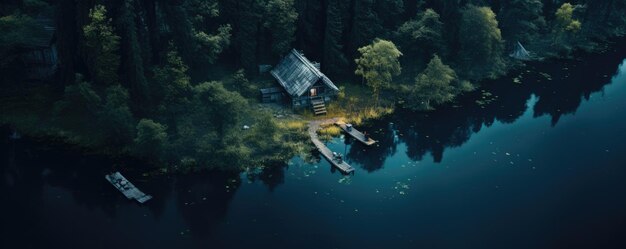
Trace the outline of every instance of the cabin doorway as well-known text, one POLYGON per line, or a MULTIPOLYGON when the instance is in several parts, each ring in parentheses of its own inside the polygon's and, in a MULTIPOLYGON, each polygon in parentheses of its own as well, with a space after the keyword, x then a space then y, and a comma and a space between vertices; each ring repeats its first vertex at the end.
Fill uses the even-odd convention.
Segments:
POLYGON ((317 96, 317 89, 315 88, 311 88, 310 91, 310 96, 313 97, 317 96))

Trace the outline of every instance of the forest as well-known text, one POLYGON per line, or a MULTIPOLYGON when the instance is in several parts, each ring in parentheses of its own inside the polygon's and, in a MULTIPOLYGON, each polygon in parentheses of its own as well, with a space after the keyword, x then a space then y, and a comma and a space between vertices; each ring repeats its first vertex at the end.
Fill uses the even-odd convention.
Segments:
POLYGON ((295 155, 307 151, 306 127, 302 123, 281 121, 270 112, 258 107, 258 90, 271 84, 267 76, 259 73, 259 65, 274 65, 293 48, 303 52, 309 58, 320 63, 322 71, 336 82, 342 90, 343 108, 399 108, 414 112, 436 111, 437 107, 451 103, 461 94, 479 89, 485 80, 499 78, 512 69, 523 67, 524 62, 508 56, 522 44, 531 54, 529 60, 572 57, 579 51, 601 51, 612 39, 626 34, 626 0, 506 0, 170 0, 7 0, 0 4, 0 22, 1 124, 9 124, 31 135, 54 139, 106 153, 131 155, 153 163, 156 168, 185 172, 206 169, 237 171, 249 168, 281 164, 295 155), (43 43, 55 45, 57 62, 53 75, 44 79, 29 79, 28 65, 23 64, 22 55, 43 43), (45 29, 46 24, 55 28, 51 39, 45 29))

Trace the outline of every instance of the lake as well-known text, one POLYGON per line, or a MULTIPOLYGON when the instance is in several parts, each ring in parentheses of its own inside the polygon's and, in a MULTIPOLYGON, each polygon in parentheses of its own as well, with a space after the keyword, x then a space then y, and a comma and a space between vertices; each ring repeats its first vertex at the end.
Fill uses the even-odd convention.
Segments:
POLYGON ((402 248, 626 248, 626 83, 626 48, 612 48, 601 55, 579 55, 577 60, 553 60, 530 65, 504 78, 485 83, 484 89, 463 97, 456 104, 428 114, 399 111, 387 118, 369 122, 356 128, 367 131, 380 143, 367 148, 341 136, 328 142, 330 149, 343 153, 356 172, 348 177, 332 169, 326 160, 293 158, 285 167, 247 174, 214 173, 146 178, 124 167, 139 163, 132 160, 104 158, 75 149, 26 139, 8 140, 8 131, 3 132, 0 147, 1 248, 402 248), (127 200, 104 179, 104 174, 118 169, 154 199, 143 205, 127 200))

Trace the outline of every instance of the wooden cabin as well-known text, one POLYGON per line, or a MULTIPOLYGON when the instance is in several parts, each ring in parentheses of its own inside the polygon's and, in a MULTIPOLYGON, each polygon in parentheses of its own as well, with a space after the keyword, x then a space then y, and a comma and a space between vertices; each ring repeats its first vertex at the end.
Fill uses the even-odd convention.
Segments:
POLYGON ((264 101, 271 102, 272 99, 280 99, 287 98, 291 105, 295 109, 308 108, 312 108, 317 115, 326 113, 325 103, 331 100, 340 92, 336 85, 320 71, 318 64, 313 63, 297 50, 292 49, 269 73, 277 80, 281 87, 279 88, 272 88, 272 90, 263 89, 262 94, 264 101), (263 90, 267 90, 265 94, 263 90))
POLYGON ((52 19, 46 18, 40 18, 36 20, 41 26, 42 30, 41 34, 34 39, 28 44, 23 44, 21 54, 19 55, 19 59, 25 66, 26 72, 26 78, 32 80, 45 80, 51 77, 56 73, 58 65, 58 56, 56 46, 56 28, 52 19))

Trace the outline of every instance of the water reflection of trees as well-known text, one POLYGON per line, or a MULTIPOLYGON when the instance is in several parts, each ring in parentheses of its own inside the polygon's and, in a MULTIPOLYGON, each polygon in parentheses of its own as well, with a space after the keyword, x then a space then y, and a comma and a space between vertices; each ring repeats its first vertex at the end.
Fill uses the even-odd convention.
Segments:
POLYGON ((351 143, 352 145, 346 154, 351 161, 356 162, 369 172, 372 172, 382 168, 387 157, 391 156, 396 153, 396 149, 397 142, 395 130, 389 124, 389 120, 378 120, 372 121, 364 126, 361 130, 370 133, 373 139, 377 140, 379 144, 375 144, 374 146, 366 146, 357 141, 353 141, 348 135, 345 139, 345 143, 351 143))
POLYGON ((587 60, 573 62, 562 62, 557 64, 561 66, 560 71, 552 81, 547 82, 533 92, 540 97, 534 108, 534 116, 537 117, 545 115, 550 115, 552 122, 552 126, 556 125, 562 116, 568 114, 574 114, 582 102, 583 98, 588 101, 591 94, 595 92, 601 91, 606 84, 610 83, 610 77, 616 73, 615 69, 623 60, 622 53, 614 53, 610 52, 605 55, 597 55, 587 60))
MULTIPOLYGON (((24 247, 41 247, 46 242, 46 232, 43 224, 45 211, 44 200, 60 198, 52 192, 44 190, 50 187, 59 188, 70 194, 71 200, 63 200, 88 210, 99 210, 110 219, 116 219, 119 212, 127 212, 139 204, 125 198, 104 179, 104 174, 114 170, 120 170, 142 190, 154 196, 154 198, 141 206, 149 210, 153 219, 161 219, 168 204, 173 201, 176 205, 175 214, 180 215, 193 235, 199 238, 206 238, 213 228, 224 219, 230 202, 241 183, 238 173, 221 173, 199 174, 180 176, 145 177, 123 167, 137 162, 122 160, 124 164, 102 157, 84 154, 73 149, 51 147, 23 139, 15 145, 0 140, 0 155, 2 159, 0 189, 4 214, 12 214, 1 222, 3 231, 10 231, 11 240, 5 242, 9 245, 18 243, 24 247), (41 238, 33 241, 32 238, 41 238)), ((74 218, 68 217, 69 222, 74 218)))
POLYGON ((212 229, 223 220, 227 213, 229 205, 237 189, 242 184, 238 174, 234 173, 225 173, 213 172, 209 174, 196 174, 179 177, 175 179, 176 204, 178 210, 188 226, 192 235, 198 238, 205 238, 212 233, 212 229))
POLYGON ((521 71, 511 73, 511 78, 505 78, 492 82, 486 82, 485 90, 491 94, 492 103, 482 106, 478 105, 474 100, 482 98, 482 93, 479 91, 460 98, 455 104, 430 113, 418 113, 399 110, 390 118, 370 124, 362 129, 385 131, 372 136, 379 141, 378 146, 365 149, 359 145, 353 144, 348 155, 353 160, 361 163, 363 168, 370 172, 382 167, 386 158, 395 152, 399 140, 407 145, 407 156, 414 160, 421 160, 429 153, 435 162, 441 162, 446 148, 461 146, 484 127, 490 127, 494 122, 513 123, 527 111, 527 102, 532 95, 538 96, 532 112, 535 118, 545 115, 550 116, 554 127, 563 115, 574 114, 581 104, 583 99, 588 99, 592 93, 601 91, 606 84, 610 83, 610 76, 615 74, 615 69, 623 60, 622 53, 608 53, 603 55, 586 56, 584 61, 556 61, 531 64, 521 71), (512 77, 520 77, 522 84, 515 84, 512 77), (389 126, 391 120, 393 125, 389 126))

